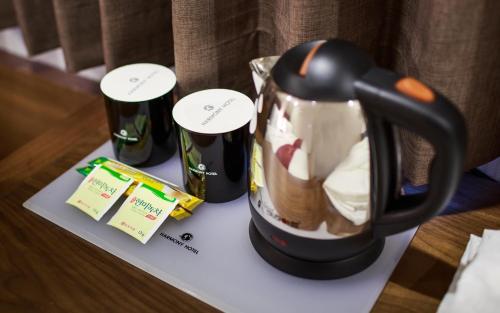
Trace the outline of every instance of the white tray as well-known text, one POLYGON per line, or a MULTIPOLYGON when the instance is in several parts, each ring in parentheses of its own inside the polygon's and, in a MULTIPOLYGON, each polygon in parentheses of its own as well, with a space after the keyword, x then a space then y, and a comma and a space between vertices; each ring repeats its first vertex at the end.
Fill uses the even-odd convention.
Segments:
MULTIPOLYGON (((385 248, 377 261, 364 271, 344 279, 325 281, 317 281, 299 278, 280 272, 261 259, 250 243, 248 232, 250 214, 246 195, 232 202, 221 204, 203 204, 197 208, 193 217, 179 221, 169 218, 145 246, 126 234, 105 224, 117 209, 113 207, 98 223, 80 211, 66 204, 66 200, 76 188, 83 178, 74 168, 84 166, 86 162, 100 156, 112 156, 111 144, 107 142, 75 166, 59 177, 24 203, 25 207, 54 223, 139 268, 199 299, 221 310, 233 312, 325 312, 369 312, 415 232, 416 228, 387 238, 385 248), (184 232, 194 235, 190 242, 183 242, 180 237, 184 232)), ((155 175, 180 185, 182 181, 179 156, 177 155, 162 165, 145 169, 155 175)))

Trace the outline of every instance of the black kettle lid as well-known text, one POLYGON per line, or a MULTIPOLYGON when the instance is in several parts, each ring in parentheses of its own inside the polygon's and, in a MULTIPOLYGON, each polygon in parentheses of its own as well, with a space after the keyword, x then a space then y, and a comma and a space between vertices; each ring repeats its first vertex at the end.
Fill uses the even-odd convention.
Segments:
POLYGON ((338 39, 312 41, 301 44, 290 49, 281 56, 272 70, 271 74, 274 80, 282 90, 296 97, 308 100, 327 101, 345 101, 355 99, 354 88, 354 82, 374 66, 374 62, 370 55, 355 45, 347 41, 338 39))

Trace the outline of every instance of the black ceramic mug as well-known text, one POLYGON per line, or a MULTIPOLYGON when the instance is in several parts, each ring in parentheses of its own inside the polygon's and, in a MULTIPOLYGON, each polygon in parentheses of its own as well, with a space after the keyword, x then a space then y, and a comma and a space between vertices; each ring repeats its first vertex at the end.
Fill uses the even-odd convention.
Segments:
POLYGON ((159 164, 170 158, 176 152, 176 136, 171 114, 173 107, 173 92, 176 82, 175 74, 168 68, 160 65, 147 63, 138 63, 120 67, 108 73, 102 80, 100 86, 104 96, 109 128, 115 156, 118 160, 129 165, 144 166, 150 166, 159 164))
POLYGON ((245 95, 235 91, 226 89, 209 89, 190 94, 177 102, 173 110, 173 119, 178 127, 180 152, 182 163, 185 188, 188 192, 209 202, 226 202, 238 198, 247 191, 247 174, 249 159, 249 124, 254 112, 253 102, 245 95))

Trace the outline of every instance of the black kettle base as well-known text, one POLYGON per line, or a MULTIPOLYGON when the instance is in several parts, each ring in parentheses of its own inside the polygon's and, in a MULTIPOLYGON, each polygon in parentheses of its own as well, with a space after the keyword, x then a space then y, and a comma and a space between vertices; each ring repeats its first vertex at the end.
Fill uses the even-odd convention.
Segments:
POLYGON ((329 262, 318 262, 305 260, 292 257, 280 251, 267 242, 257 229, 251 219, 249 227, 249 233, 252 244, 258 253, 263 259, 276 268, 292 275, 305 278, 322 280, 342 278, 359 272, 365 269, 375 261, 383 250, 385 240, 384 238, 374 241, 374 243, 359 253, 350 257, 329 262))

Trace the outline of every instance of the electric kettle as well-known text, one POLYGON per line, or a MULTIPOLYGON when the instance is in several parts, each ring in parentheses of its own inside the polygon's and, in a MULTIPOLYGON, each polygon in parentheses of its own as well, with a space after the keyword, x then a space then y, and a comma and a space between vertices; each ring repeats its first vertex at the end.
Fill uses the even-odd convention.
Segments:
POLYGON ((252 136, 249 181, 249 200, 252 219, 249 228, 251 242, 261 257, 278 269, 297 276, 316 279, 328 279, 344 277, 363 270, 376 260, 383 248, 385 237, 417 226, 441 211, 453 195, 462 174, 466 141, 466 131, 463 117, 448 99, 416 79, 379 68, 368 54, 350 42, 334 39, 307 42, 290 49, 280 57, 259 58, 250 63, 258 95, 250 128, 252 136), (431 143, 436 153, 429 174, 429 188, 425 194, 401 195, 401 160, 396 127, 404 128, 417 134, 431 143))

